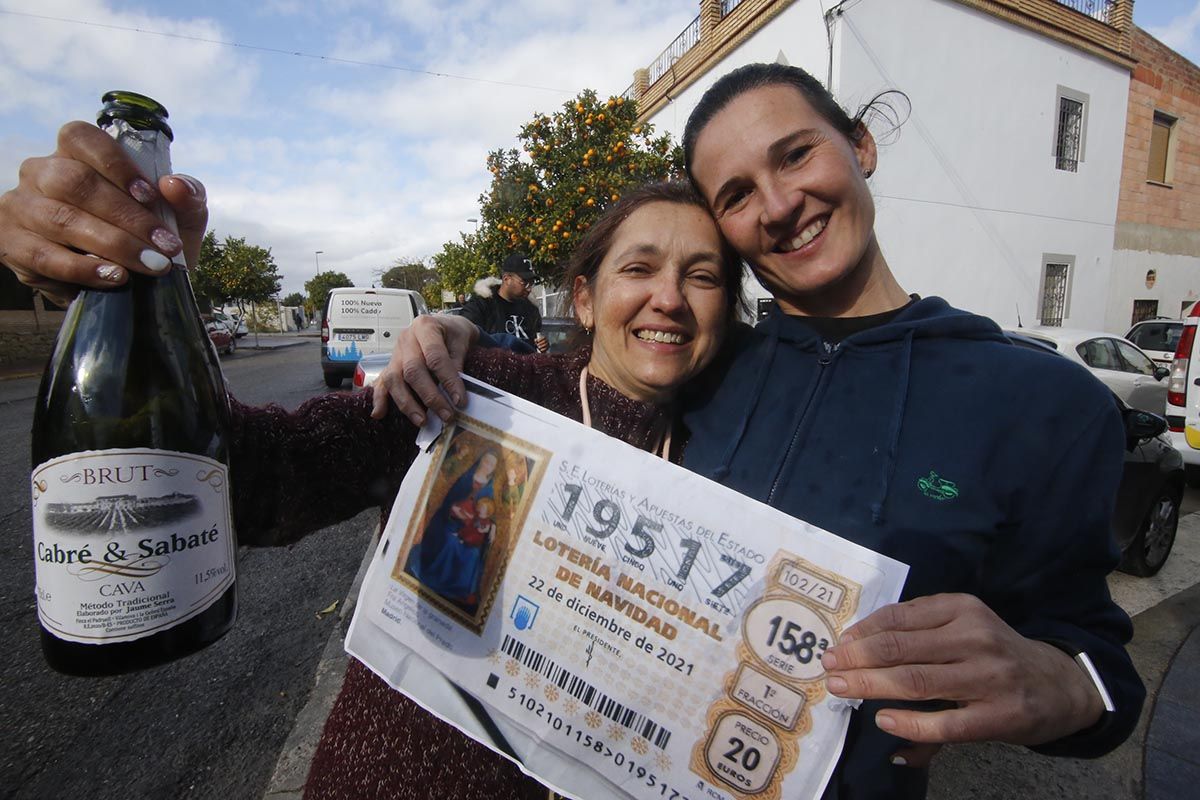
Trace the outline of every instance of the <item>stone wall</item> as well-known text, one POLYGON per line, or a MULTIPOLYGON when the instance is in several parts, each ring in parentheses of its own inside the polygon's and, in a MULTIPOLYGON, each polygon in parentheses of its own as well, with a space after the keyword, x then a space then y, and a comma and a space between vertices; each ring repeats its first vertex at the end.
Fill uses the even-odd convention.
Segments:
POLYGON ((32 311, 2 311, 0 315, 0 366, 9 366, 15 364, 39 364, 49 357, 56 335, 65 315, 64 311, 40 311, 36 313, 32 311))

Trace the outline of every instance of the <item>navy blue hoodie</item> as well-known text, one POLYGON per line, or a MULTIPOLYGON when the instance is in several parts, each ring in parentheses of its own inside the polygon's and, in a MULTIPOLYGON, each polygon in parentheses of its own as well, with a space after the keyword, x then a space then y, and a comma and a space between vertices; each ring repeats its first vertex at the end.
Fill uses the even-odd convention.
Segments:
MULTIPOLYGON (((1034 749, 1047 754, 1092 757, 1106 753, 1126 738, 1138 720, 1145 689, 1123 648, 1133 632, 1127 615, 1110 600, 1105 577, 1118 561, 1110 524, 1123 458, 1124 434, 1120 414, 1108 390, 1081 367, 1059 357, 1010 345, 993 321, 952 308, 940 298, 924 298, 908 306, 887 323, 827 345, 806 321, 775 311, 755 329, 737 329, 719 362, 687 397, 684 420, 690 432, 683 465, 751 497, 911 565, 903 599, 944 592, 976 594, 1010 625, 1027 637, 1080 647, 1092 657, 1117 707, 1091 729, 1034 749)), ((904 743, 876 728, 873 715, 883 704, 869 701, 854 715, 842 758, 825 798, 921 798, 926 793, 926 770, 892 766, 888 759, 904 743)))

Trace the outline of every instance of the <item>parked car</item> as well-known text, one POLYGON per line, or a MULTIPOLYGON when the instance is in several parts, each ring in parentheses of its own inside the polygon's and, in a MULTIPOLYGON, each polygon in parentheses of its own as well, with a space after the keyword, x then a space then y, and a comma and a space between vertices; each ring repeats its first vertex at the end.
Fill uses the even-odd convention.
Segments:
POLYGON ((1005 332, 1033 338, 1051 347, 1068 358, 1084 365, 1129 406, 1160 415, 1165 413, 1168 369, 1155 364, 1153 360, 1130 341, 1104 332, 1038 326, 1005 332))
POLYGON ((213 310, 210 315, 227 328, 236 338, 240 338, 248 334, 248 329, 244 321, 237 315, 231 315, 219 310, 213 310))
MULTIPOLYGON (((1120 407, 1126 434, 1124 465, 1113 518, 1114 535, 1121 552, 1120 570, 1136 576, 1149 576, 1158 573, 1170 554, 1176 534, 1185 478, 1183 458, 1165 435, 1168 422, 1159 415, 1130 407, 1113 393, 1114 400, 1120 407)), ((1062 355, 1041 339, 1022 331, 1007 331, 1006 335, 1016 345, 1062 355)))
POLYGON ((1137 346, 1157 364, 1167 368, 1171 367, 1183 328, 1183 320, 1164 318, 1156 318, 1135 323, 1126 334, 1125 338, 1137 346))
POLYGON ((546 336, 549 343, 549 353, 565 352, 571 346, 574 336, 580 329, 578 321, 572 317, 547 317, 542 320, 542 334, 546 336))
POLYGON ((395 340, 394 335, 411 324, 418 315, 428 313, 424 300, 417 291, 397 289, 368 289, 350 287, 331 290, 322 317, 322 336, 321 363, 326 385, 332 388, 340 387, 344 379, 353 377, 358 361, 366 355, 377 353, 390 353, 395 340))
POLYGON ((1181 334, 1176 349, 1168 383, 1166 411, 1170 439, 1182 455, 1186 466, 1188 484, 1194 487, 1200 486, 1200 386, 1197 382, 1200 378, 1200 353, 1196 352, 1200 342, 1196 334, 1198 321, 1200 317, 1200 303, 1196 303, 1183 317, 1181 334))
POLYGON ((232 354, 236 349, 236 340, 234 336, 226 326, 211 315, 205 314, 200 316, 204 323, 210 339, 217 350, 226 354, 232 354))

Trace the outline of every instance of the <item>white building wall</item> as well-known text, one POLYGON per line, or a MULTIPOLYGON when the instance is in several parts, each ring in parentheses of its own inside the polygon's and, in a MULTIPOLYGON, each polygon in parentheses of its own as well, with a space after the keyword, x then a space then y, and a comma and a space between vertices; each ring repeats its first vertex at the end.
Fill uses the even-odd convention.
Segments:
MULTIPOLYGON (((878 204, 876 230, 893 271, 907 291, 944 296, 955 305, 990 316, 1005 326, 1037 322, 1043 254, 1075 257, 1065 326, 1099 328, 1105 324, 1129 82, 1128 70, 949 0, 852 0, 841 5, 834 26, 833 90, 850 112, 882 90, 899 88, 911 99, 912 116, 889 145, 885 135, 878 170, 870 182, 878 204), (1084 157, 1076 174, 1054 169, 1053 149, 1059 85, 1089 95, 1084 157)), ((651 119, 678 138, 698 96, 723 74, 744 63, 784 59, 826 80, 828 72, 828 42, 819 2, 799 0, 651 119)))
POLYGON ((1185 308, 1200 300, 1200 259, 1194 256, 1135 250, 1116 250, 1113 254, 1113 280, 1108 311, 1108 330, 1125 333, 1131 324, 1133 300, 1156 300, 1158 304, 1158 315, 1178 319, 1185 308), (1146 287, 1146 276, 1149 269, 1157 272, 1153 287, 1146 287))

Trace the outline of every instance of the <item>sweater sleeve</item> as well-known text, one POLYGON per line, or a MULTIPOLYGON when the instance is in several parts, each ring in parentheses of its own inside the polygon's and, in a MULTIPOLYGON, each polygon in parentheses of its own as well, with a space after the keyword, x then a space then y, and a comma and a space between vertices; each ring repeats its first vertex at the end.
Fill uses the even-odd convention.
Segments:
POLYGON ((407 469, 416 456, 415 427, 394 410, 381 420, 371 419, 371 391, 352 394, 333 393, 310 399, 293 413, 276 406, 248 407, 231 398, 233 439, 231 470, 234 521, 241 545, 278 545, 292 542, 311 532, 349 518, 367 508, 392 503, 407 469))
POLYGON ((517 396, 561 413, 564 407, 570 405, 579 392, 571 380, 571 373, 577 380, 579 368, 586 362, 586 354, 544 355, 529 352, 532 348, 522 351, 513 351, 498 347, 488 348, 475 348, 469 351, 464 368, 465 373, 517 396))
POLYGON ((1092 403, 1078 403, 1080 424, 1056 443, 1051 455, 1030 477, 1018 524, 1019 529, 999 540, 989 560, 986 601, 1023 636, 1088 653, 1114 701, 1115 712, 1106 712, 1096 725, 1065 738, 1031 748, 1042 754, 1085 758, 1103 756, 1126 739, 1137 724, 1146 690, 1124 647, 1133 633, 1128 615, 1112 601, 1105 578, 1117 564, 1118 554, 1111 528, 1115 499, 1123 468, 1124 428, 1120 413, 1106 390, 1091 393, 1092 403))

